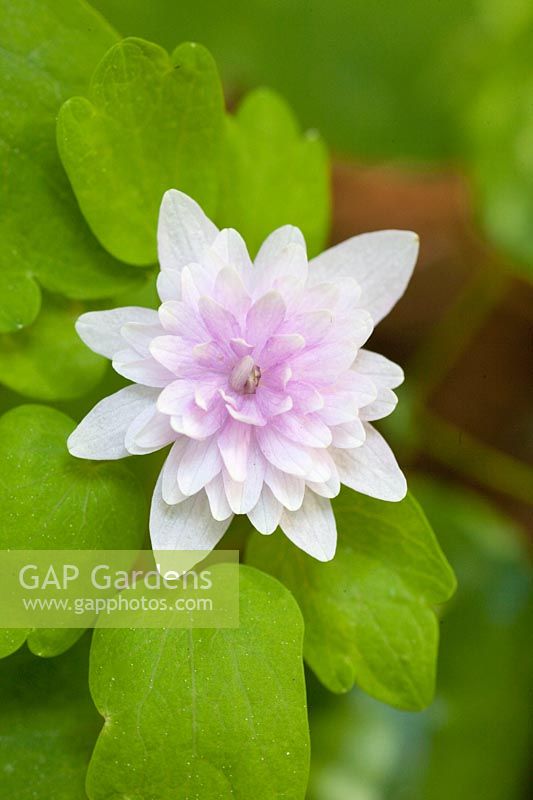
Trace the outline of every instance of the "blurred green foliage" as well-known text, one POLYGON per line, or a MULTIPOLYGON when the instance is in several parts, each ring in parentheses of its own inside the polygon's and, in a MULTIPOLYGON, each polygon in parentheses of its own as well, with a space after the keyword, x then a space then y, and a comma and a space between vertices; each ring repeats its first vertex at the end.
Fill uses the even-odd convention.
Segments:
POLYGON ((415 715, 394 711, 354 691, 343 698, 326 697, 317 685, 311 691, 311 730, 314 757, 309 800, 446 800, 452 796, 457 800, 514 800, 521 797, 527 772, 528 744, 531 737, 530 714, 532 650, 530 632, 531 608, 533 599, 531 570, 516 527, 476 496, 457 489, 422 480, 412 482, 458 577, 458 590, 442 617, 437 698, 429 710, 415 715))
POLYGON ((519 262, 533 267, 533 72, 532 66, 533 35, 517 42, 517 54, 513 62, 503 65, 497 74, 484 82, 469 114, 470 158, 481 211, 481 219, 493 243, 519 262))
POLYGON ((212 51, 226 81, 239 87, 266 83, 285 94, 304 125, 317 125, 329 144, 337 150, 379 158, 395 156, 431 159, 453 157, 463 151, 460 114, 472 97, 481 76, 492 70, 498 75, 502 59, 512 58, 515 42, 533 21, 533 12, 527 0, 511 0, 503 6, 495 0, 448 0, 441 2, 382 0, 374 4, 357 0, 274 0, 190 0, 178 3, 160 0, 148 4, 142 0, 94 0, 93 4, 125 35, 141 35, 170 46, 177 40, 191 39, 204 43, 212 51))
POLYGON ((0 662, 0 738, 2 745, 2 771, 0 797, 16 800, 80 800, 86 796, 84 790, 85 774, 96 736, 101 725, 101 720, 91 700, 88 685, 88 665, 89 637, 85 637, 66 654, 55 659, 39 659, 25 649, 0 662))
POLYGON ((123 35, 142 35, 171 47, 179 40, 196 40, 207 46, 214 55, 226 85, 236 92, 259 85, 269 85, 285 95, 303 126, 317 127, 333 151, 370 161, 395 159, 417 163, 460 162, 473 175, 480 204, 480 217, 491 239, 531 273, 533 269, 533 154, 531 55, 533 48, 533 4, 527 0, 446 0, 442 2, 383 0, 373 3, 357 0, 187 0, 181 2, 132 0, 94 0, 93 5, 104 13, 123 35))
POLYGON ((292 110, 275 92, 260 89, 251 92, 244 98, 235 115, 227 116, 225 144, 222 161, 219 206, 215 219, 221 227, 235 227, 245 239, 252 258, 256 255, 261 244, 272 231, 290 222, 301 229, 305 238, 309 257, 317 255, 323 250, 329 232, 330 212, 329 159, 324 142, 314 131, 301 134, 297 120, 292 110))
POLYGON ((416 158, 452 157, 459 147, 451 113, 461 89, 452 82, 466 55, 459 39, 477 4, 471 0, 449 0, 443 3, 429 3, 422 0, 400 3, 395 0, 381 0, 377 3, 348 0, 274 0, 199 0, 176 3, 160 0, 148 4, 142 0, 95 0, 94 4, 124 35, 139 34, 169 46, 177 40, 190 39, 204 43, 213 53, 227 84, 238 88, 266 84, 284 93, 304 126, 317 126, 333 149, 379 158, 398 155, 416 158), (450 62, 450 44, 456 56, 450 62))
POLYGON ((295 546, 281 532, 268 536, 253 532, 246 553, 247 562, 274 575, 292 591, 300 606, 305 622, 304 659, 320 680, 331 692, 346 692, 356 683, 372 696, 401 709, 420 710, 430 704, 434 694, 439 630, 433 607, 448 600, 455 590, 455 577, 422 510, 412 495, 397 503, 385 503, 344 487, 333 502, 338 534, 336 557, 327 564, 317 560, 295 546))

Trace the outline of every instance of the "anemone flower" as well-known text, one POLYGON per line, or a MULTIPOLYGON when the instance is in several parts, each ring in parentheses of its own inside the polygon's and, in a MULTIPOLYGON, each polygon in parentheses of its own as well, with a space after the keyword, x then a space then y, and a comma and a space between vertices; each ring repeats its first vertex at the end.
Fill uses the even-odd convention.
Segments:
POLYGON ((389 230, 354 236, 308 262, 304 237, 298 228, 286 224, 268 236, 253 263, 242 238, 234 229, 218 230, 194 200, 179 191, 169 190, 162 200, 158 228, 159 272, 157 284, 161 305, 156 309, 129 307, 83 314, 76 323, 79 336, 92 350, 111 359, 115 370, 133 383, 99 402, 67 440, 71 455, 87 459, 116 459, 170 447, 154 491, 149 525, 154 550, 210 550, 217 545, 235 514, 246 514, 257 531, 269 535, 279 526, 294 544, 323 562, 334 557, 337 533, 330 500, 338 494, 341 485, 385 501, 400 501, 406 493, 406 481, 387 443, 370 423, 391 413, 397 402, 393 389, 403 381, 403 370, 383 356, 363 348, 375 326, 403 294, 417 258, 418 237, 411 232, 389 230))

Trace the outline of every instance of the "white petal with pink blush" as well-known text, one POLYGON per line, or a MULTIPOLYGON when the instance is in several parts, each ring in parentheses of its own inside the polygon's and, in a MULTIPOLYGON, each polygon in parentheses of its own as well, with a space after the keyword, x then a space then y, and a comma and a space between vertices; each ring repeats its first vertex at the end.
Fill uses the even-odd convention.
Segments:
POLYGON ((342 483, 359 492, 394 503, 406 494, 406 481, 388 445, 370 423, 391 413, 398 402, 393 391, 403 380, 402 369, 386 358, 363 348, 374 327, 401 297, 411 276, 418 254, 418 236, 409 231, 383 231, 355 236, 308 262, 303 234, 288 224, 270 234, 252 263, 241 235, 231 229, 219 231, 193 199, 173 189, 163 196, 158 227, 160 270, 157 283, 161 304, 158 310, 132 307, 83 314, 75 325, 80 337, 91 349, 111 359, 117 372, 135 383, 98 403, 68 438, 71 455, 91 459, 114 459, 171 447, 153 494, 150 532, 154 549, 210 550, 217 545, 235 514, 246 514, 256 529, 267 536, 279 526, 294 544, 321 561, 334 558, 337 533, 331 503, 342 483))

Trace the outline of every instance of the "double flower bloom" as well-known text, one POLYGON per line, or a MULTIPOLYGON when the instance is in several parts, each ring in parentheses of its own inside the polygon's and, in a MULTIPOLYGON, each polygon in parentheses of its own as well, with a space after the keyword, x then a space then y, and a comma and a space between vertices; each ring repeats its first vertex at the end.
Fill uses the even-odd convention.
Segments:
POLYGON ((77 323, 78 334, 91 349, 112 359, 115 370, 134 383, 98 403, 69 437, 69 451, 80 458, 109 459, 152 452, 172 444, 154 491, 150 522, 153 549, 211 550, 223 536, 234 514, 247 514, 256 529, 267 535, 279 526, 295 544, 319 560, 330 560, 336 551, 336 527, 330 501, 344 484, 357 491, 388 501, 400 501, 406 493, 406 482, 387 443, 370 423, 389 414, 397 404, 393 389, 403 381, 403 370, 385 358, 363 348, 373 329, 404 292, 418 255, 418 237, 411 232, 385 231, 356 236, 308 262, 304 238, 297 228, 284 225, 265 240, 253 264, 241 236, 231 229, 219 231, 190 197, 172 189, 163 197, 158 228, 160 271, 157 283, 161 304, 158 310, 134 307, 82 314, 77 323))

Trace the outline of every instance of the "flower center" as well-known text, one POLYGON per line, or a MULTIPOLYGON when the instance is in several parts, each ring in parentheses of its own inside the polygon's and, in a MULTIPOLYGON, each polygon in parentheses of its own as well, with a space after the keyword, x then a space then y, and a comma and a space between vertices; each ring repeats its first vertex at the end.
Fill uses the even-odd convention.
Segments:
POLYGON ((251 394, 255 393, 261 377, 261 368, 255 364, 251 356, 247 355, 240 360, 234 367, 230 375, 229 382, 232 389, 243 394, 251 394))

